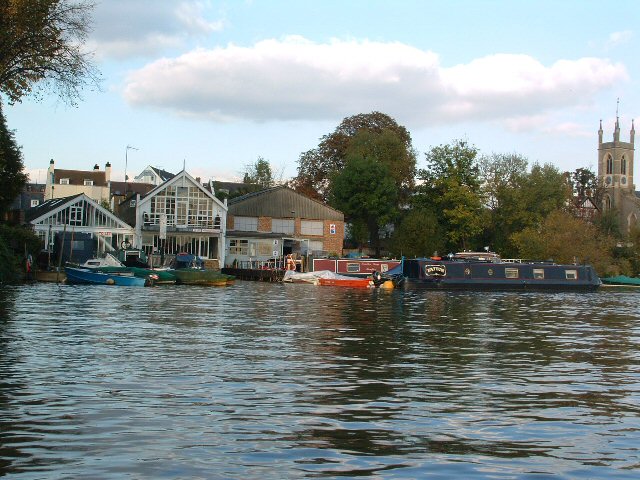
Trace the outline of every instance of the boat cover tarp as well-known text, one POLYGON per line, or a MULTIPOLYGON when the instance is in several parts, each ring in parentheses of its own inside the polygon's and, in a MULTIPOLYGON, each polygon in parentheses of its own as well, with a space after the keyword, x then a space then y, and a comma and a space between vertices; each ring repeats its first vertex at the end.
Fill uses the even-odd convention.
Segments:
POLYGON ((317 283, 320 278, 329 279, 347 279, 352 280, 354 277, 342 275, 336 273, 328 270, 323 270, 312 272, 302 273, 291 270, 286 270, 282 282, 295 283, 317 283))

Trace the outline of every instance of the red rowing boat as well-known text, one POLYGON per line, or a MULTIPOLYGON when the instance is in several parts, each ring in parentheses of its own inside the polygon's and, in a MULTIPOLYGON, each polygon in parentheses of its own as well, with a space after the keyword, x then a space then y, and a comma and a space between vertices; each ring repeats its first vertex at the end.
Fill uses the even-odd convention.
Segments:
POLYGON ((320 286, 336 286, 345 287, 366 288, 370 288, 374 286, 373 281, 369 278, 346 278, 348 279, 340 278, 320 278, 318 281, 320 286))

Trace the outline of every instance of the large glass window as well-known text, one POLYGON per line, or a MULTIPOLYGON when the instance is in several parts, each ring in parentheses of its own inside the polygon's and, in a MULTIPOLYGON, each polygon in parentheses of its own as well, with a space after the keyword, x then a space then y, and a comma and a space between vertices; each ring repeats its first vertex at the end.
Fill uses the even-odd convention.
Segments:
POLYGON ((177 225, 184 226, 206 228, 219 228, 219 224, 215 225, 215 216, 220 214, 214 211, 214 202, 205 192, 196 187, 177 187, 171 186, 158 193, 151 201, 149 223, 153 225, 159 225, 161 217, 164 213, 167 217, 167 226, 173 226, 177 225))

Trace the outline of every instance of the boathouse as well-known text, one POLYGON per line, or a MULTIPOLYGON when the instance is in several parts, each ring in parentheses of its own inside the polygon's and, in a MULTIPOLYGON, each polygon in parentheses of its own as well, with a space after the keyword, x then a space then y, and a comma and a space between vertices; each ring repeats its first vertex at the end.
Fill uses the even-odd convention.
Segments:
POLYGON ((251 268, 261 268, 282 265, 284 257, 292 253, 298 265, 298 270, 305 269, 310 257, 331 254, 341 255, 344 236, 344 214, 316 200, 312 199, 284 186, 278 186, 245 195, 229 200, 229 213, 227 223, 226 260, 224 265, 228 267, 251 268))
POLYGON ((225 229, 227 214, 227 204, 215 197, 214 193, 208 190, 184 170, 156 187, 144 196, 139 194, 134 198, 126 200, 119 213, 124 218, 128 218, 131 213, 135 227, 135 236, 133 246, 144 250, 147 254, 158 253, 169 256, 184 252, 199 256, 207 260, 208 265, 214 268, 223 266, 225 257, 225 229))
POLYGON ((93 253, 99 255, 117 250, 121 245, 133 241, 134 235, 134 228, 115 215, 84 193, 64 198, 56 198, 48 200, 28 211, 26 221, 33 226, 34 231, 42 240, 44 250, 51 250, 57 235, 64 232, 70 237, 83 235, 93 239, 93 253))

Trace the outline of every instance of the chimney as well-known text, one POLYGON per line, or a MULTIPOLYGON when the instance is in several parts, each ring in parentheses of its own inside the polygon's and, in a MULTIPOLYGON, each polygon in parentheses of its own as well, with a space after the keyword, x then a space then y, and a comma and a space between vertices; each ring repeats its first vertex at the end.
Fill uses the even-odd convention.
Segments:
POLYGON ((201 183, 201 177, 196 177, 196 179, 195 179, 198 184, 200 185, 201 183))
POLYGON ((93 168, 94 171, 98 171, 99 169, 99 168, 98 164, 95 164, 93 168))
POLYGON ((110 182, 111 169, 111 165, 108 161, 105 165, 105 180, 107 183, 110 182))

